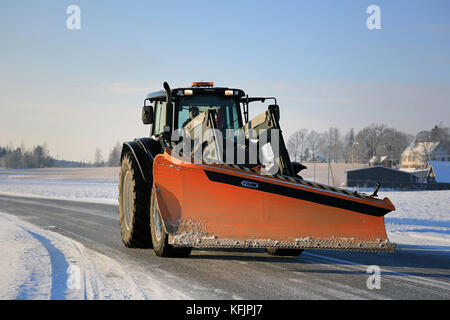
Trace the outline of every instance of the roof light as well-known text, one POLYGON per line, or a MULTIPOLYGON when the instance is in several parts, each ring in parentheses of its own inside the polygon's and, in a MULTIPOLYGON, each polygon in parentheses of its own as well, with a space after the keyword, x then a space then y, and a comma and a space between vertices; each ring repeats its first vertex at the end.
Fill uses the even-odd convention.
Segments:
POLYGON ((184 95, 193 95, 193 90, 189 89, 185 89, 187 90, 184 90, 184 95))
POLYGON ((212 82, 192 82, 192 87, 213 87, 214 85, 214 83, 212 82))
POLYGON ((232 96, 233 94, 233 90, 225 90, 225 95, 228 96, 232 96))

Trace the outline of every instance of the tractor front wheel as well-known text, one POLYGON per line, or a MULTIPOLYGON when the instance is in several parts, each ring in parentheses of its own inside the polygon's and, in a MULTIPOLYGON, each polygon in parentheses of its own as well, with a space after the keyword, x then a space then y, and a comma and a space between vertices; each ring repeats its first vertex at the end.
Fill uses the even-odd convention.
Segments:
POLYGON ((142 177, 134 157, 128 152, 123 157, 120 171, 119 184, 119 216, 122 240, 126 247, 137 248, 152 248, 152 241, 150 228, 149 207, 150 198, 149 193, 149 189, 142 177))
POLYGON ((187 257, 190 255, 192 248, 188 247, 175 247, 168 243, 168 235, 165 230, 162 218, 159 209, 156 197, 156 187, 153 187, 151 192, 150 209, 150 219, 151 231, 153 246, 156 255, 160 257, 187 257))

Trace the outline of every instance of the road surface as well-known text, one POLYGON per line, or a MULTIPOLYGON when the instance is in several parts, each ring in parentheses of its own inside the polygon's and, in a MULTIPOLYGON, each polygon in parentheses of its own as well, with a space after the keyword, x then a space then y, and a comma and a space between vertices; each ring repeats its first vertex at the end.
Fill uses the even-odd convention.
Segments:
POLYGON ((122 243, 120 234, 117 205, 103 204, 86 202, 0 195, 0 211, 17 216, 24 220, 67 236, 94 250, 119 261, 125 261, 134 268, 150 272, 169 286, 175 287, 187 297, 195 299, 390 299, 450 299, 450 247, 428 247, 400 245, 394 254, 344 252, 309 250, 297 257, 279 257, 269 256, 261 249, 237 250, 194 250, 189 258, 178 259, 157 257, 151 249, 127 249, 122 243), (376 282, 376 273, 377 267, 381 270, 380 281, 376 282))

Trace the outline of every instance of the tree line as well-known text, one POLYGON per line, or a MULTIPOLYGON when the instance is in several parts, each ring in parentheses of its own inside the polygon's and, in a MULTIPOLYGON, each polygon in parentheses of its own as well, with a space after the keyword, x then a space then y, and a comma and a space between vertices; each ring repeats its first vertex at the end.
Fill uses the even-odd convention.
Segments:
POLYGON ((357 132, 352 128, 343 134, 339 128, 331 127, 326 131, 318 133, 317 131, 304 128, 299 129, 289 136, 286 146, 293 161, 306 162, 312 161, 327 162, 344 162, 348 163, 357 162, 367 162, 375 156, 387 156, 395 163, 399 163, 402 153, 409 145, 421 142, 440 142, 448 151, 450 146, 450 129, 440 124, 429 130, 420 131, 416 136, 402 132, 385 124, 371 124, 357 132))
POLYGON ((11 169, 36 168, 57 167, 92 167, 115 166, 120 166, 120 159, 122 147, 122 144, 118 142, 110 151, 106 160, 104 160, 99 148, 96 149, 94 162, 69 161, 56 159, 52 157, 45 143, 34 147, 29 150, 28 151, 23 143, 20 147, 15 148, 10 146, 4 147, 0 146, 0 167, 11 169))
POLYGON ((50 167, 54 166, 54 159, 50 156, 46 145, 44 144, 33 147, 31 150, 26 150, 24 146, 18 147, 17 148, 5 147, 4 148, 0 146, 0 166, 7 168, 11 168, 15 169, 20 168, 39 168, 50 167))
MULTIPOLYGON (((412 143, 417 144, 421 142, 439 142, 450 154, 450 128, 442 125, 436 125, 432 129, 420 131, 416 136, 405 133, 384 124, 372 124, 356 132, 353 128, 343 134, 339 128, 333 127, 323 132, 301 128, 288 137, 286 146, 289 152, 292 161, 305 162, 315 161, 324 162, 367 162, 375 156, 387 156, 395 163, 399 162, 403 151, 412 143)), ((18 148, 0 146, 0 167, 17 169, 22 168, 69 167, 85 167, 120 166, 120 160, 122 144, 118 142, 110 150, 105 160, 100 148, 96 148, 93 162, 83 162, 58 160, 51 157, 46 144, 36 146, 27 151, 23 144, 18 148)))
POLYGON ((96 148, 95 152, 94 161, 94 166, 99 167, 107 166, 111 167, 120 166, 120 160, 122 148, 122 144, 118 142, 113 148, 109 151, 108 158, 105 160, 101 151, 100 148, 96 148))

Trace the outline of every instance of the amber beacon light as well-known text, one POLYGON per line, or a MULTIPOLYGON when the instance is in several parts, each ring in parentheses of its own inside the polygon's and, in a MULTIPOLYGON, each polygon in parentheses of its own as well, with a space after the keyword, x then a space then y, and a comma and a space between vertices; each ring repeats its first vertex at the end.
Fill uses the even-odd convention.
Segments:
POLYGON ((192 82, 192 87, 213 87, 214 85, 214 83, 212 82, 192 82))

